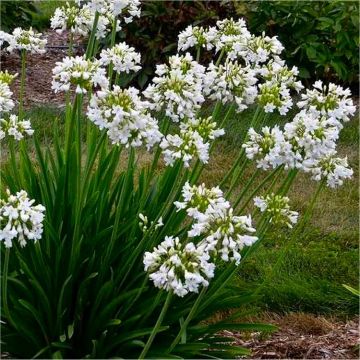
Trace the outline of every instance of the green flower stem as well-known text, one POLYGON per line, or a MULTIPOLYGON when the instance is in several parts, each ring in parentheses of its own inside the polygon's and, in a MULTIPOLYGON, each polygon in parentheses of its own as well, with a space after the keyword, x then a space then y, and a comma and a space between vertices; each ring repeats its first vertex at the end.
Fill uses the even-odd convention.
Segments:
POLYGON ((95 39, 99 17, 99 13, 100 12, 96 11, 95 15, 92 29, 90 37, 88 43, 86 53, 86 59, 90 59, 93 55, 95 39))
POLYGON ((10 313, 7 300, 7 290, 8 272, 9 264, 10 252, 10 248, 6 248, 5 251, 4 266, 2 278, 2 310, 4 313, 5 317, 9 324, 10 324, 17 329, 16 325, 12 319, 10 313))
POLYGON ((114 85, 121 85, 119 84, 120 80, 120 75, 117 71, 115 77, 114 85))
POLYGON ((15 179, 17 180, 18 169, 17 166, 15 148, 15 142, 13 138, 11 138, 13 137, 9 138, 9 144, 10 158, 11 165, 12 167, 13 177, 14 181, 15 179))
POLYGON ((18 114, 19 120, 22 120, 23 118, 23 110, 24 94, 25 88, 26 68, 26 52, 25 50, 21 50, 21 75, 20 84, 19 103, 19 116, 18 114))
MULTIPOLYGON (((276 180, 277 176, 276 175, 282 170, 283 166, 279 166, 269 173, 260 183, 251 193, 246 200, 238 212, 240 214, 246 207, 253 198, 258 192, 268 181, 274 177, 276 180)), ((236 208, 241 200, 240 196, 236 203, 234 205, 234 209, 236 208)))
MULTIPOLYGON (((116 18, 113 19, 111 37, 110 44, 110 48, 114 47, 116 38, 116 22, 117 24, 116 18)), ((108 68, 109 87, 111 90, 112 86, 113 68, 113 64, 111 61, 108 68)), ((116 84, 116 81, 115 82, 116 84)))
POLYGON ((196 52, 196 61, 199 62, 200 58, 201 50, 200 46, 198 46, 196 52))
POLYGON ((160 314, 147 342, 144 348, 139 357, 139 359, 144 359, 147 354, 160 327, 166 313, 170 304, 172 297, 172 293, 170 290, 169 292, 166 299, 160 314))
POLYGON ((241 178, 242 173, 249 163, 249 161, 246 157, 241 164, 240 167, 236 168, 235 172, 233 174, 232 178, 233 178, 230 186, 226 193, 226 197, 229 197, 233 190, 234 190, 238 183, 241 178))
POLYGON ((224 47, 221 51, 219 56, 215 64, 215 66, 218 66, 220 63, 222 59, 225 52, 224 47))
POLYGON ((204 296, 207 290, 207 287, 203 287, 199 295, 193 305, 186 319, 181 326, 179 332, 174 340, 171 344, 169 348, 168 353, 170 353, 179 342, 183 334, 186 330, 188 325, 192 319, 196 312, 200 303, 204 296))
POLYGON ((291 169, 288 174, 284 181, 280 187, 277 192, 278 195, 282 195, 283 196, 287 194, 296 177, 297 173, 298 173, 298 169, 291 169))

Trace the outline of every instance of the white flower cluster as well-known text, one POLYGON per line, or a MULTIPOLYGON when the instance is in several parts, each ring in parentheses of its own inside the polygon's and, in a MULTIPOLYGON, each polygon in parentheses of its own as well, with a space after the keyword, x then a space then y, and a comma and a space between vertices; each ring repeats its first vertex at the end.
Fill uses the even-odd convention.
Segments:
POLYGON ((217 124, 213 122, 211 117, 205 118, 197 117, 199 118, 191 118, 180 125, 180 133, 174 135, 170 134, 163 138, 160 146, 163 150, 164 159, 166 164, 172 166, 176 160, 181 159, 184 163, 184 167, 189 167, 192 159, 196 157, 203 163, 207 163, 209 158, 210 139, 211 141, 224 134, 224 130, 216 128, 217 124))
POLYGON ((290 91, 294 89, 297 93, 304 88, 300 81, 297 81, 296 77, 298 74, 298 69, 294 66, 291 70, 286 66, 284 61, 280 60, 271 60, 257 71, 266 82, 259 84, 259 88, 258 103, 263 107, 265 112, 273 112, 275 109, 279 111, 280 115, 285 115, 293 105, 293 102, 291 96, 290 91))
POLYGON ((17 75, 17 74, 13 75, 9 74, 6 70, 5 72, 1 71, 0 72, 0 117, 2 113, 10 112, 13 108, 15 104, 12 98, 13 93, 10 89, 10 85, 13 80, 17 75))
POLYGON ((283 133, 277 125, 271 129, 266 126, 262 128, 262 134, 257 133, 253 128, 250 128, 248 132, 248 140, 242 145, 245 150, 247 157, 252 160, 256 160, 257 167, 266 170, 270 167, 276 167, 282 164, 282 145, 284 141, 284 137, 283 133))
POLYGON ((345 89, 332 83, 326 86, 320 80, 313 83, 314 90, 307 89, 305 94, 302 94, 302 100, 298 102, 298 106, 318 116, 319 114, 327 118, 330 123, 332 123, 341 129, 342 127, 341 122, 345 122, 349 121, 351 116, 355 114, 356 109, 351 98, 351 93, 349 89, 345 89))
POLYGON ((114 21, 116 22, 116 32, 121 30, 119 15, 127 23, 131 22, 135 16, 140 17, 140 0, 91 0, 91 1, 82 5, 82 1, 76 1, 76 4, 67 4, 64 6, 56 9, 51 21, 51 27, 59 32, 67 29, 74 33, 83 36, 89 35, 92 29, 96 12, 100 13, 99 14, 96 30, 96 38, 100 40, 106 37, 106 36, 112 29, 114 21))
POLYGON ((0 140, 7 136, 11 136, 18 141, 22 139, 26 135, 32 135, 35 131, 31 128, 31 124, 29 120, 19 120, 17 115, 11 113, 8 120, 4 119, 5 118, 0 118, 0 140))
POLYGON ((86 60, 84 56, 78 56, 74 57, 65 57, 61 62, 57 62, 55 67, 52 71, 53 73, 52 88, 56 93, 60 91, 69 91, 72 84, 76 87, 76 93, 84 94, 93 89, 93 87, 99 86, 103 89, 108 87, 109 82, 106 76, 106 72, 98 60, 86 60))
POLYGON ((113 47, 109 49, 105 49, 101 51, 100 56, 100 63, 103 65, 108 65, 112 63, 114 67, 114 71, 120 73, 124 72, 128 73, 131 71, 137 72, 142 68, 139 66, 141 59, 140 53, 137 53, 133 47, 129 47, 126 43, 122 42, 117 44, 113 47))
POLYGON ((145 143, 148 149, 156 143, 160 142, 162 135, 159 130, 157 120, 152 117, 147 111, 148 107, 148 103, 140 99, 138 90, 132 87, 123 90, 118 86, 114 86, 112 90, 107 90, 98 91, 96 95, 91 98, 87 113, 89 119, 101 129, 107 129, 107 133, 113 144, 122 144, 128 146, 138 147, 145 143))
POLYGON ((188 237, 197 239, 201 237, 197 244, 190 242, 183 245, 178 237, 166 236, 164 241, 151 252, 145 252, 143 261, 146 271, 156 287, 170 291, 181 297, 190 292, 198 292, 200 286, 208 287, 210 278, 214 278, 215 264, 220 257, 224 261, 233 261, 238 265, 241 258, 240 252, 243 247, 252 245, 259 238, 248 234, 256 231, 252 226, 250 216, 235 216, 229 202, 225 200, 222 191, 217 187, 208 190, 204 184, 198 186, 187 183, 182 188, 182 201, 173 202, 178 211, 185 210, 193 221, 191 229, 188 233, 188 237))
POLYGON ((348 162, 346 157, 342 158, 336 157, 336 152, 334 151, 329 153, 326 157, 313 159, 308 159, 304 161, 304 170, 311 173, 314 180, 319 181, 325 179, 328 187, 335 188, 342 185, 345 179, 350 179, 353 174, 353 170, 349 167, 348 162))
POLYGON ((3 31, 0 35, 0 43, 6 42, 9 44, 5 50, 9 52, 13 52, 15 50, 20 50, 30 51, 28 52, 42 54, 46 52, 45 48, 47 40, 41 38, 42 34, 40 33, 36 33, 30 28, 29 30, 25 30, 19 27, 13 30, 12 34, 8 34, 3 31))
MULTIPOLYGON (((342 125, 341 121, 348 121, 350 116, 354 114, 355 109, 350 98, 350 91, 341 88, 329 83, 330 92, 322 95, 317 89, 307 93, 300 104, 303 109, 295 116, 293 120, 285 125, 283 131, 276 125, 272 130, 265 126, 259 134, 253 129, 249 129, 248 139, 243 145, 248 158, 256 160, 258 167, 266 170, 270 167, 274 168, 280 165, 284 165, 286 169, 291 168, 299 169, 313 174, 313 179, 318 180, 326 178, 328 187, 335 187, 342 184, 344 179, 352 177, 352 170, 348 168, 347 159, 340 159, 336 157, 336 145, 342 125)), ((316 89, 322 88, 322 84, 316 83, 316 89)))
POLYGON ((203 240, 200 241, 199 246, 216 257, 219 253, 223 261, 234 261, 238 264, 241 258, 240 252, 244 246, 249 246, 259 239, 248 234, 256 231, 252 226, 250 216, 235 216, 229 202, 225 200, 222 192, 218 187, 210 189, 206 189, 204 183, 200 186, 190 186, 187 182, 183 188, 182 193, 183 201, 174 203, 178 210, 185 209, 187 213, 194 221, 191 228, 188 233, 188 237, 195 237, 202 236, 203 240))
POLYGON ((289 201, 290 201, 288 197, 279 195, 273 193, 265 196, 259 197, 254 197, 254 202, 255 206, 259 208, 261 212, 266 213, 269 217, 270 223, 281 225, 286 225, 291 229, 295 223, 296 225, 298 218, 298 212, 290 210, 289 201))
POLYGON ((214 47, 213 42, 217 34, 217 33, 214 27, 212 27, 206 30, 202 27, 189 25, 187 28, 178 35, 178 51, 185 51, 190 48, 194 47, 201 48, 207 48, 205 49, 210 50, 214 47))
POLYGON ((16 238, 19 242, 21 247, 25 246, 28 240, 32 240, 35 242, 41 238, 43 231, 43 224, 45 208, 43 205, 33 205, 36 200, 30 200, 27 193, 23 190, 22 190, 13 195, 12 196, 8 190, 6 200, 0 200, 0 222, 1 226, 0 231, 0 241, 4 241, 4 245, 8 248, 12 247, 12 240, 16 238))
POLYGON ((182 56, 177 55, 169 57, 169 65, 157 65, 156 74, 157 75, 143 93, 151 102, 153 108, 158 111, 164 108, 167 116, 175 122, 177 122, 186 117, 190 118, 194 117, 197 110, 199 110, 200 106, 205 100, 202 93, 202 87, 205 70, 203 66, 194 61, 191 55, 188 53, 182 56))
POLYGON ((213 278, 215 266, 213 263, 209 262, 210 258, 209 254, 202 249, 191 243, 184 245, 181 243, 178 237, 166 236, 164 241, 157 247, 153 248, 153 252, 145 252, 143 261, 146 271, 150 274, 149 277, 153 282, 155 287, 171 291, 178 296, 182 297, 191 292, 198 292, 200 286, 209 286, 209 279, 213 278))
POLYGON ((56 30, 56 32, 61 33, 65 30, 69 30, 74 34, 82 36, 87 36, 93 24, 94 18, 93 13, 88 6, 79 7, 74 4, 65 3, 65 6, 60 7, 55 10, 54 14, 51 19, 51 28, 56 30))
POLYGON ((238 112, 245 110, 250 104, 254 103, 257 93, 256 82, 257 84, 256 72, 249 66, 244 67, 236 61, 235 62, 228 61, 223 65, 216 66, 212 62, 208 67, 204 81, 204 93, 212 100, 220 100, 223 104, 236 101, 238 112))

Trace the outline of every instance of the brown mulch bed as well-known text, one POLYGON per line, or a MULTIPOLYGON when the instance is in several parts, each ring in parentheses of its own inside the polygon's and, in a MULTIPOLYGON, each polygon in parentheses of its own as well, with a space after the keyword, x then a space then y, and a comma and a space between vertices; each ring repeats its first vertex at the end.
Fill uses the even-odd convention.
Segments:
MULTIPOLYGON (((252 352, 251 358, 256 359, 359 359, 359 319, 357 318, 345 322, 334 319, 329 319, 309 314, 293 313, 284 316, 280 316, 275 314, 270 314, 260 319, 261 322, 275 324, 278 328, 277 332, 267 335, 256 333, 247 334, 229 331, 225 331, 221 334, 225 336, 235 336, 237 345, 249 348, 252 352)), ((255 322, 259 322, 258 318, 255 322)))

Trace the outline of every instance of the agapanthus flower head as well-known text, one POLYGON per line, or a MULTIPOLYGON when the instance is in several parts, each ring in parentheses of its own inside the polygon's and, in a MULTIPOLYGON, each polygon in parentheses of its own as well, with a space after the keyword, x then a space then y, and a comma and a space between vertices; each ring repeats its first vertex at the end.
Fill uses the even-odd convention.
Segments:
POLYGON ((191 292, 198 293, 199 287, 203 286, 207 287, 210 279, 214 277, 214 273, 215 265, 210 262, 210 256, 200 247, 198 247, 192 243, 182 244, 178 237, 166 236, 164 241, 157 247, 154 248, 152 252, 146 252, 143 259, 145 270, 149 273, 149 277, 153 282, 155 287, 169 291, 173 291, 177 296, 182 297, 191 292))
POLYGON ((305 94, 302 94, 302 100, 298 102, 298 106, 310 112, 314 112, 316 115, 320 113, 320 114, 329 118, 340 128, 342 127, 341 122, 345 122, 349 121, 351 116, 355 114, 356 109, 351 98, 351 93, 349 89, 345 89, 330 82, 327 86, 320 80, 313 83, 314 90, 307 89, 305 94))
POLYGON ((234 60, 238 55, 238 49, 246 44, 251 35, 247 28, 244 20, 240 19, 236 21, 231 18, 217 21, 216 25, 217 31, 215 39, 213 41, 217 52, 223 49, 226 53, 227 58, 234 60))
POLYGON ((55 67, 52 72, 53 72, 52 88, 55 92, 64 91, 69 91, 71 86, 74 86, 76 93, 84 94, 92 90, 94 87, 99 86, 103 89, 108 87, 109 82, 106 76, 106 72, 98 60, 88 60, 83 56, 78 56, 74 57, 65 57, 61 62, 57 62, 55 67))
POLYGON ((184 131, 197 131, 199 135, 203 138, 205 142, 212 140, 224 135, 225 133, 224 129, 217 128, 217 123, 212 120, 212 116, 206 117, 199 117, 201 116, 195 118, 191 118, 184 122, 180 123, 180 129, 184 131))
POLYGON ((326 180, 327 185, 331 188, 335 188, 342 185, 345 179, 349 179, 353 176, 353 171, 348 164, 347 157, 343 158, 336 157, 337 153, 333 151, 326 156, 321 158, 315 159, 313 158, 309 159, 305 159, 303 163, 305 171, 312 173, 312 179, 317 181, 326 180))
POLYGON ((199 48, 205 48, 210 51, 213 47, 213 42, 217 34, 216 28, 211 28, 208 30, 202 27, 189 25, 185 30, 179 33, 178 38, 178 51, 185 51, 189 49, 194 47, 199 48))
POLYGON ((202 227, 201 233, 205 234, 206 237, 198 244, 215 257, 218 253, 223 261, 234 261, 237 266, 240 263, 241 257, 240 251, 246 246, 250 246, 258 240, 258 236, 250 235, 256 231, 252 226, 252 221, 250 216, 235 216, 233 213, 233 209, 231 207, 218 212, 212 213, 203 223, 199 222, 202 227))
POLYGON ((318 158, 328 154, 336 149, 336 142, 339 136, 339 129, 335 126, 328 124, 328 123, 325 117, 319 117, 312 113, 303 110, 297 114, 292 121, 286 124, 284 128, 284 135, 287 143, 283 149, 284 161, 286 167, 295 168, 302 168, 302 161, 306 158, 318 158))
POLYGON ((12 137, 18 141, 24 138, 25 134, 30 136, 35 132, 32 128, 29 120, 19 120, 17 115, 11 114, 8 119, 0 118, 0 139, 7 137, 12 137))
POLYGON ((190 118, 194 117, 196 112, 205 99, 202 94, 202 88, 205 68, 196 62, 189 53, 181 56, 177 55, 169 57, 169 65, 157 65, 156 74, 157 75, 143 93, 151 102, 153 108, 158 111, 164 108, 167 116, 171 118, 173 121, 177 122, 186 117, 190 118))
POLYGON ((12 240, 17 239, 22 247, 26 246, 27 241, 31 240, 35 242, 41 238, 43 231, 43 224, 45 208, 43 205, 33 205, 36 200, 30 200, 26 191, 22 190, 16 193, 16 195, 11 195, 9 190, 7 190, 5 199, 0 199, 0 241, 4 241, 4 245, 8 248, 12 247, 12 240))
POLYGON ((47 40, 41 38, 42 34, 40 33, 36 33, 30 28, 29 30, 25 30, 19 27, 13 30, 12 36, 8 39, 9 45, 6 49, 7 51, 11 52, 15 50, 19 50, 19 51, 23 50, 28 51, 32 53, 36 53, 41 54, 46 52, 45 48, 47 40))
POLYGON ((215 66, 212 62, 209 66, 204 81, 204 93, 212 100, 219 100, 224 104, 230 102, 236 102, 238 112, 245 110, 248 106, 254 102, 257 95, 257 87, 255 86, 257 82, 256 73, 249 65, 245 67, 238 63, 239 62, 226 61, 224 65, 215 66))
POLYGON ((113 19, 121 15, 126 23, 130 23, 133 19, 133 17, 140 17, 140 0, 92 0, 89 2, 89 6, 94 12, 96 11, 103 15, 113 19))
POLYGON ((129 47, 126 43, 122 42, 117 44, 111 48, 102 50, 100 54, 100 61, 102 65, 109 65, 111 62, 113 65, 114 71, 120 73, 128 73, 131 71, 138 72, 141 68, 140 64, 141 60, 141 57, 139 53, 137 53, 133 47, 129 47))
POLYGON ((159 130, 157 121, 148 112, 148 103, 141 100, 139 96, 139 91, 132 87, 123 90, 118 86, 114 86, 112 90, 107 90, 98 91, 96 95, 92 97, 88 109, 87 114, 90 120, 96 124, 101 129, 107 129, 107 133, 113 144, 137 147, 145 143, 148 149, 161 140, 162 135, 159 130))
POLYGON ((15 105, 13 99, 12 101, 12 96, 13 94, 8 84, 4 82, 0 82, 0 115, 5 112, 9 112, 13 109, 14 105, 15 105))
POLYGON ((11 84, 15 78, 16 78, 18 74, 17 73, 13 74, 11 74, 6 70, 4 71, 0 71, 0 83, 5 83, 3 84, 11 85, 11 84))
POLYGON ((289 198, 285 196, 277 195, 272 193, 265 196, 255 197, 254 202, 255 206, 259 208, 261 212, 265 213, 269 218, 270 223, 277 225, 285 225, 291 228, 297 223, 298 217, 298 212, 290 210, 289 202, 289 198))
POLYGON ((266 36, 263 32, 261 36, 250 35, 252 36, 247 39, 245 46, 236 44, 234 44, 234 50, 248 63, 253 64, 257 64, 264 63, 274 57, 280 55, 284 48, 280 41, 278 40, 276 36, 272 37, 266 36))
POLYGON ((189 130, 184 131, 180 129, 180 134, 176 134, 174 135, 170 134, 163 138, 160 144, 166 165, 174 166, 173 165, 177 159, 183 161, 185 167, 189 167, 192 159, 197 157, 202 163, 207 163, 209 158, 209 143, 205 142, 203 138, 199 134, 197 131, 189 130))
POLYGON ((270 128, 266 126, 262 128, 262 133, 258 133, 252 128, 249 129, 248 134, 248 140, 242 145, 245 150, 247 158, 252 160, 256 160, 258 168, 262 168, 266 170, 270 167, 274 168, 282 164, 283 159, 281 155, 282 149, 282 145, 285 141, 283 133, 278 126, 270 129, 270 128))
POLYGON ((93 24, 94 18, 93 12, 91 11, 89 7, 85 6, 82 7, 72 3, 71 4, 67 2, 64 6, 59 7, 55 10, 54 14, 50 20, 51 22, 51 28, 56 30, 56 32, 61 33, 65 30, 71 31, 71 33, 83 36, 87 36, 91 30, 93 24))
POLYGON ((198 186, 196 185, 191 186, 187 181, 182 188, 182 201, 173 202, 179 212, 181 210, 186 210, 187 214, 194 219, 201 221, 205 221, 209 216, 211 214, 215 212, 220 212, 229 208, 230 206, 229 202, 225 200, 223 193, 219 187, 214 187, 210 189, 206 188, 204 183, 198 186))

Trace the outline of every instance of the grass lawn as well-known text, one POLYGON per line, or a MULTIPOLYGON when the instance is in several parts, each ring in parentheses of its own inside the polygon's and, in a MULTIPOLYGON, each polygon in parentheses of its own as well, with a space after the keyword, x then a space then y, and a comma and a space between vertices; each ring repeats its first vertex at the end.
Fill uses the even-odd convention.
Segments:
MULTIPOLYGON (((358 313, 358 299, 343 288, 342 284, 348 284, 358 289, 359 280, 358 267, 358 163, 359 128, 356 118, 344 126, 339 144, 339 152, 341 156, 348 155, 349 161, 354 170, 354 178, 339 189, 325 189, 316 204, 313 218, 303 234, 294 243, 289 245, 289 234, 287 230, 275 231, 269 235, 254 254, 241 264, 235 283, 237 293, 258 293, 258 300, 250 311, 267 310, 279 312, 298 311, 344 316, 358 313), (278 263, 279 255, 283 260, 278 263)), ((232 118, 227 127, 224 139, 219 143, 211 161, 204 171, 202 179, 208 185, 216 185, 230 167, 240 148, 240 139, 244 136, 246 125, 250 120, 253 110, 249 110, 232 118)), ((63 114, 57 108, 37 107, 28 111, 28 116, 31 120, 35 129, 42 134, 44 144, 51 143, 53 122, 57 118, 62 120, 63 114)), ((297 179, 290 194, 292 207, 302 214, 317 184, 309 176, 300 174, 297 179)), ((290 120, 292 113, 286 119, 279 116, 272 120, 271 125, 290 120)), ((150 157, 145 152, 141 155, 145 163, 150 157)), ((235 192, 241 189, 241 183, 235 192)))

